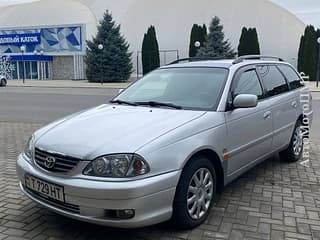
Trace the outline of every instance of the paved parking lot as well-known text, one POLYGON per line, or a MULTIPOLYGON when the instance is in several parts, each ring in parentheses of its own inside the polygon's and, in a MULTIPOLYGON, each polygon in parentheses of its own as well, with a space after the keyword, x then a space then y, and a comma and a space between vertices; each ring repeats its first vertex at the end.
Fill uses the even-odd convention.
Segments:
POLYGON ((25 198, 19 191, 15 173, 15 160, 17 155, 23 148, 24 142, 35 129, 41 126, 41 124, 24 123, 7 123, 1 122, 0 128, 0 239, 286 239, 320 239, 320 189, 319 185, 320 175, 320 142, 312 142, 311 147, 311 164, 310 168, 303 166, 299 163, 288 164, 282 162, 276 157, 270 159, 249 172, 228 186, 218 200, 207 222, 200 227, 191 231, 177 232, 165 224, 138 230, 119 230, 96 226, 67 219, 40 207, 25 198))
POLYGON ((41 127, 43 123, 1 121, 0 116, 0 239, 147 239, 273 239, 320 239, 320 140, 313 140, 310 146, 311 161, 308 167, 298 163, 288 164, 283 162, 277 157, 272 158, 261 164, 238 179, 228 186, 217 200, 208 220, 202 226, 190 231, 176 231, 167 224, 163 224, 142 229, 128 230, 111 229, 71 220, 51 212, 33 203, 20 193, 15 173, 15 161, 17 156, 23 149, 25 141, 35 129, 41 127))

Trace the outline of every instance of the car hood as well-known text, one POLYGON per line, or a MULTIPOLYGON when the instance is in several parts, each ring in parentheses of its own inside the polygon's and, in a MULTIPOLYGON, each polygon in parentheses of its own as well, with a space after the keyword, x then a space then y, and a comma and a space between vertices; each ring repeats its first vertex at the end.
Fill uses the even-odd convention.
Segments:
POLYGON ((46 150, 72 156, 83 159, 91 160, 101 155, 117 153, 134 153, 140 148, 159 137, 204 115, 207 112, 197 111, 175 110, 171 109, 110 105, 103 105, 78 114, 64 121, 60 121, 57 125, 50 128, 42 133, 36 141, 36 147, 46 150))

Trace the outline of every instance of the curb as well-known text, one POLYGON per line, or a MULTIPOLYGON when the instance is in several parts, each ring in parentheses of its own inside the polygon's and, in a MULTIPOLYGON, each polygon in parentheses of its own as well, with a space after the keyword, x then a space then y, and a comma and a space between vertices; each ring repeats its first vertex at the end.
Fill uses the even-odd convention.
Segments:
POLYGON ((7 85, 8 88, 52 88, 56 89, 67 88, 89 89, 119 89, 123 89, 128 87, 102 87, 98 87, 92 86, 94 87, 86 86, 13 86, 7 85))
POLYGON ((113 83, 104 83, 103 85, 99 84, 83 83, 69 82, 65 83, 61 82, 53 83, 46 83, 38 84, 34 82, 24 84, 16 82, 12 83, 8 82, 7 87, 14 88, 52 88, 56 89, 67 88, 90 89, 124 89, 131 85, 133 82, 113 83))
POLYGON ((135 82, 133 79, 129 79, 129 81, 123 82, 104 82, 102 86, 100 82, 91 83, 87 81, 65 80, 51 80, 39 81, 33 80, 27 81, 23 83, 19 80, 9 80, 7 86, 11 88, 42 88, 63 89, 101 89, 124 89, 131 85, 131 84, 135 82))
MULTIPOLYGON (((109 86, 106 84, 99 86, 89 86, 91 85, 85 86, 51 86, 41 85, 43 86, 35 85, 11 85, 9 84, 5 87, 14 88, 52 88, 56 89, 63 88, 69 88, 88 89, 125 89, 130 86, 133 82, 128 82, 130 83, 123 83, 127 85, 125 86, 109 86)), ((320 89, 308 89, 313 93, 320 93, 320 89)))

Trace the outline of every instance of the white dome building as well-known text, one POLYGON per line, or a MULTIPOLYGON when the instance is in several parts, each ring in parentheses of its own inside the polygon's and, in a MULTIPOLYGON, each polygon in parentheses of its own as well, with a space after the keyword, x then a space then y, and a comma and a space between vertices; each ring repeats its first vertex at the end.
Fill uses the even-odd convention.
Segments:
POLYGON ((224 26, 225 35, 230 41, 233 47, 237 48, 241 32, 243 26, 257 28, 261 50, 262 54, 279 56, 296 65, 300 37, 303 33, 305 24, 295 16, 286 10, 267 0, 201 0, 195 1, 185 0, 163 1, 139 0, 41 0, 33 2, 2 7, 0 18, 0 52, 13 56, 12 60, 16 62, 16 71, 12 73, 13 78, 52 79, 85 79, 83 58, 86 46, 85 40, 91 39, 95 35, 99 21, 107 9, 112 13, 116 22, 120 24, 122 33, 130 44, 130 48, 133 53, 133 64, 137 67, 137 55, 141 48, 143 36, 149 26, 153 24, 156 28, 159 45, 161 50, 177 50, 161 55, 163 64, 175 59, 178 51, 180 59, 188 56, 189 41, 191 28, 194 23, 209 25, 212 16, 218 16, 224 26), (26 46, 26 51, 21 53, 21 45, 26 46))

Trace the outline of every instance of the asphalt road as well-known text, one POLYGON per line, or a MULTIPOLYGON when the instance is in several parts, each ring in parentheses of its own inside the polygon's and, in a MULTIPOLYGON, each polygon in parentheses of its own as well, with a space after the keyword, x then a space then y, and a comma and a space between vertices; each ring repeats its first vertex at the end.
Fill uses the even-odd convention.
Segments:
MULTIPOLYGON (((115 95, 116 95, 118 90, 114 89, 86 89, 76 88, 72 89, 60 88, 20 88, 9 87, 5 88, 0 88, 0 121, 4 122, 47 123, 72 113, 98 105, 108 101, 115 95)), ((311 135, 312 138, 320 139, 320 92, 316 93, 313 93, 313 108, 315 113, 311 135)))
POLYGON ((112 89, 83 89, 77 88, 73 89, 57 88, 12 88, 8 87, 6 88, 0 88, 0 121, 7 122, 42 123, 47 123, 78 111, 85 109, 107 102, 116 94, 118 90, 112 89))

